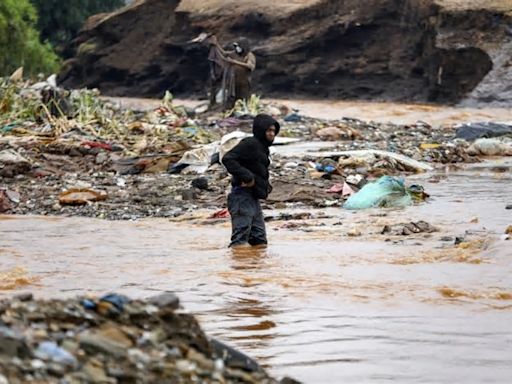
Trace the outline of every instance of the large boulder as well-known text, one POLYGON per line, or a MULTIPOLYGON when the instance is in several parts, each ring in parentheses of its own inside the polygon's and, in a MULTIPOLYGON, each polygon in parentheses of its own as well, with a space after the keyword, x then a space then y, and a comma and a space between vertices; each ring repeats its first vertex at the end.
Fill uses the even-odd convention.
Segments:
POLYGON ((265 96, 303 96, 404 101, 431 101, 458 102, 468 98, 468 103, 496 102, 512 104, 512 95, 500 81, 512 76, 509 63, 512 5, 508 0, 479 1, 441 0, 284 0, 280 2, 265 0, 169 0, 139 0, 112 14, 95 16, 88 20, 75 42, 76 56, 66 63, 60 77, 66 87, 99 87, 104 93, 112 95, 160 97, 167 89, 179 96, 205 95, 208 70, 205 47, 188 42, 203 31, 215 32, 221 42, 230 42, 242 36, 249 39, 257 56, 257 68, 253 77, 253 90, 265 96))

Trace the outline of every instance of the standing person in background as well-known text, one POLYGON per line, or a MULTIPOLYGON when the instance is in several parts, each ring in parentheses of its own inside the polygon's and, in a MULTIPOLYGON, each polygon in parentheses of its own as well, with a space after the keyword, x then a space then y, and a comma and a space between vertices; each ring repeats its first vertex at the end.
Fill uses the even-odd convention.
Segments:
POLYGON ((224 109, 229 109, 233 108, 237 100, 249 100, 251 93, 251 75, 256 66, 256 59, 253 53, 251 52, 249 43, 247 39, 242 38, 233 44, 234 51, 226 51, 220 46, 215 36, 213 36, 208 40, 218 49, 213 56, 217 59, 221 59, 225 62, 222 84, 224 109))

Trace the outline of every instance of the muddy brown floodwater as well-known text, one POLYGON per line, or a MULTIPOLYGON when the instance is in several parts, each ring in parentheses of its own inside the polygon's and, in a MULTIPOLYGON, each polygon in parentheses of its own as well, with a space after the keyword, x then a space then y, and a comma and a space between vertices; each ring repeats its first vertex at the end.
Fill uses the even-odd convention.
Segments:
MULTIPOLYGON (((268 226, 270 245, 266 250, 231 251, 226 248, 230 230, 229 222, 205 220, 211 212, 198 212, 188 220, 147 219, 134 222, 118 222, 71 217, 0 216, 0 298, 29 290, 44 298, 115 291, 135 297, 147 297, 165 289, 177 292, 187 310, 197 315, 207 333, 252 355, 275 375, 289 375, 307 383, 509 383, 512 376, 512 241, 504 238, 505 229, 512 224, 512 211, 504 208, 512 202, 512 160, 496 159, 492 161, 449 170, 445 168, 407 179, 423 185, 432 198, 425 204, 400 210, 381 209, 353 212, 339 208, 315 209, 299 206, 287 209, 292 213, 308 211, 324 218, 292 221, 271 221, 268 226), (437 232, 405 236, 381 233, 384 225, 395 226, 422 219, 437 228, 437 232)), ((289 145, 284 151, 295 152, 289 145)))
POLYGON ((277 375, 287 373, 307 383, 379 383, 387 381, 398 383, 508 383, 512 374, 512 248, 502 235, 506 227, 512 223, 511 210, 504 210, 512 195, 510 163, 498 160, 491 164, 478 164, 464 170, 416 177, 433 197, 429 203, 401 210, 377 210, 350 212, 338 208, 323 210, 331 218, 312 220, 302 229, 288 229, 279 221, 269 223, 269 249, 236 252, 226 249, 230 228, 227 222, 206 225, 201 221, 174 222, 158 219, 133 222, 116 222, 79 218, 19 216, 0 216, 1 296, 8 296, 21 291, 33 290, 40 298, 115 291, 138 297, 152 296, 156 291, 171 290, 178 292, 186 309, 198 315, 206 331, 255 357, 277 375), (424 220, 439 228, 438 232, 410 237, 379 234, 382 226, 411 221, 424 220), (452 240, 457 236, 465 236, 463 246, 455 247, 452 240), (355 228, 362 232, 360 237, 349 237, 346 233, 355 228))
MULTIPOLYGON (((432 104, 416 104, 356 101, 322 100, 299 100, 265 99, 278 105, 284 104, 291 108, 298 109, 300 113, 306 116, 323 119, 339 119, 344 117, 361 119, 365 121, 388 122, 396 124, 413 124, 419 121, 425 121, 435 127, 443 125, 451 125, 459 123, 481 121, 491 121, 512 122, 512 108, 476 108, 455 106, 451 107, 432 104)), ((105 97, 105 99, 110 100, 125 108, 135 108, 145 110, 157 108, 160 104, 160 100, 122 97, 105 97)), ((204 101, 176 99, 173 103, 192 108, 205 103, 204 101)))

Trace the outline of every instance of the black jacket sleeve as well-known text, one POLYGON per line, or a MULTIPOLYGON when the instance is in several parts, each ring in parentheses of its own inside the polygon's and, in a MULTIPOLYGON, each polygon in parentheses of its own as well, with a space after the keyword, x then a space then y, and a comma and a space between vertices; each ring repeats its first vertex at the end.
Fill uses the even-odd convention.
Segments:
POLYGON ((252 172, 241 164, 246 161, 249 161, 249 157, 253 149, 249 142, 247 140, 243 140, 232 149, 226 153, 222 159, 223 164, 231 175, 237 180, 241 182, 248 183, 254 180, 254 176, 252 172))

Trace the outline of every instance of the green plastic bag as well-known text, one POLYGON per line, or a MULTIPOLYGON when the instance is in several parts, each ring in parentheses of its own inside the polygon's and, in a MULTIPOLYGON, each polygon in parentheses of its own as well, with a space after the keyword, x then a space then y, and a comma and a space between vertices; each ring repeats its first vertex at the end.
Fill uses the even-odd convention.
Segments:
POLYGON ((376 181, 366 184, 360 191, 350 197, 344 204, 344 208, 353 210, 380 207, 405 207, 413 204, 413 198, 405 186, 402 178, 398 179, 390 176, 383 176, 376 181))

